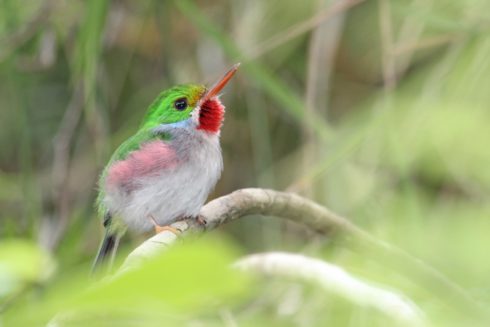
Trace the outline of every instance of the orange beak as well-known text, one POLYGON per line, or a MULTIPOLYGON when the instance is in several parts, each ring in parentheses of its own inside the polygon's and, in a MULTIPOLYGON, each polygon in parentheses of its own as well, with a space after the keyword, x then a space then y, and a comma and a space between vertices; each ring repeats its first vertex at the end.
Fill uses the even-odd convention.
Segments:
POLYGON ((231 69, 217 82, 207 91, 203 97, 202 96, 201 103, 202 103, 210 99, 218 94, 225 86, 230 80, 236 72, 238 69, 240 65, 240 63, 236 63, 238 64, 233 65, 231 69))

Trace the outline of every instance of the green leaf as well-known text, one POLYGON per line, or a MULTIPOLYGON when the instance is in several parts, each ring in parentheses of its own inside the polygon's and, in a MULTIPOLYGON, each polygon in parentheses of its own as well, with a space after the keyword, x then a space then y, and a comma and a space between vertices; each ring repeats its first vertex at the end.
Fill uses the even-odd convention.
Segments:
POLYGON ((8 240, 0 243, 0 297, 15 291, 24 284, 33 283, 44 281, 53 274, 56 266, 54 260, 49 254, 38 247, 34 244, 26 241, 18 240, 8 240))
POLYGON ((164 320, 170 323, 168 319, 188 320, 198 315, 214 314, 223 308, 243 300, 250 290, 249 280, 239 272, 234 270, 230 266, 237 256, 232 245, 228 242, 204 239, 197 240, 187 239, 185 244, 177 245, 147 261, 140 267, 115 276, 110 276, 96 283, 87 282, 84 271, 79 269, 65 276, 65 281, 50 288, 34 308, 28 305, 9 313, 8 319, 17 325, 30 326, 40 322, 44 323, 56 316, 62 317, 75 325, 86 325, 100 322, 98 317, 104 317, 108 327, 123 317, 129 321, 133 319, 143 319, 147 323, 164 320))
POLYGON ((184 244, 153 258, 144 264, 141 268, 130 271, 105 282, 84 294, 76 302, 83 306, 93 306, 109 308, 118 308, 124 305, 129 305, 134 308, 146 309, 167 307, 186 310, 207 307, 225 303, 246 290, 246 279, 236 271, 231 270, 230 265, 235 257, 230 249, 230 244, 205 241, 184 244))

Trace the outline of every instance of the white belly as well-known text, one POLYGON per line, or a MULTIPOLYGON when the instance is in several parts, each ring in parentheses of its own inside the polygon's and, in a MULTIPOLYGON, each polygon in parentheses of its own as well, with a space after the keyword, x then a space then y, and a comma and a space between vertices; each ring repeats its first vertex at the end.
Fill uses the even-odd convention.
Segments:
POLYGON ((220 177, 223 165, 218 136, 199 133, 199 137, 183 138, 175 146, 184 150, 180 152, 181 162, 171 170, 163 170, 157 176, 143 177, 138 180, 138 187, 130 192, 119 191, 106 193, 104 203, 114 215, 113 219, 120 219, 132 230, 142 232, 149 231, 154 227, 150 217, 154 218, 160 226, 168 225, 177 220, 184 217, 193 217, 197 216, 208 195, 220 177))

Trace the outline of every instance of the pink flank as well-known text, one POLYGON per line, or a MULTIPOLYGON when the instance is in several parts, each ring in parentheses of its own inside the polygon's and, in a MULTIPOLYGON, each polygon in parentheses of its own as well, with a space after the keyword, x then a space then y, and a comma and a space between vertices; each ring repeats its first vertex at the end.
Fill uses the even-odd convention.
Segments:
POLYGON ((122 187, 128 190, 133 189, 136 185, 132 184, 140 177, 155 175, 164 170, 171 169, 177 165, 177 159, 175 151, 167 144, 160 140, 158 141, 154 141, 144 144, 140 149, 133 152, 124 160, 115 162, 109 169, 106 181, 107 188, 117 188, 122 187))

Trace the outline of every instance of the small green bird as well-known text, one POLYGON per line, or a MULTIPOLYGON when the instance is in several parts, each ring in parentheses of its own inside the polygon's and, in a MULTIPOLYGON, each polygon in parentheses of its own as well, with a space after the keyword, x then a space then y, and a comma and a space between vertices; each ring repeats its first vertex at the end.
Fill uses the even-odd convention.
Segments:
POLYGON ((175 231, 168 225, 180 219, 189 218, 198 218, 199 211, 220 177, 223 166, 219 136, 225 109, 219 99, 219 93, 237 71, 239 64, 235 64, 209 91, 205 86, 191 84, 179 85, 162 92, 150 106, 138 131, 131 137, 119 146, 104 169, 99 181, 99 192, 97 203, 99 214, 103 219, 106 233, 94 263, 94 271, 108 258, 113 259, 120 238, 128 229, 143 233, 154 229, 158 232, 165 229, 175 231))

